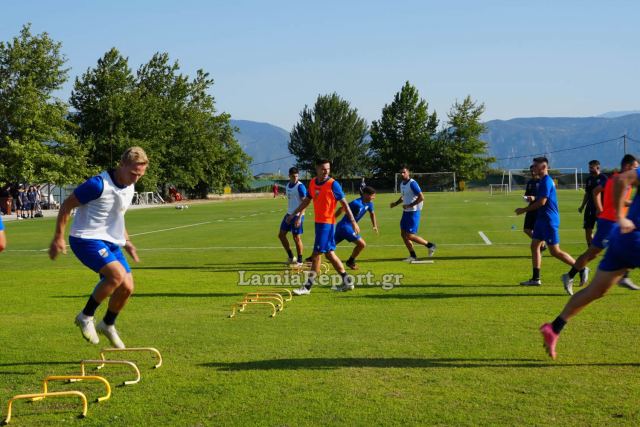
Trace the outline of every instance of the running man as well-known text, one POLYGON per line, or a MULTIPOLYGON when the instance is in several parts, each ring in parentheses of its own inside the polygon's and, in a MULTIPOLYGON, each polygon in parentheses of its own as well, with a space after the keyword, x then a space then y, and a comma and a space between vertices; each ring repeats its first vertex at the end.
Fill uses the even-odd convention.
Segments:
MULTIPOLYGON (((548 173, 548 160, 544 157, 538 157, 532 160, 535 172, 540 178, 540 182, 534 203, 524 208, 517 208, 514 212, 518 215, 532 211, 537 211, 537 217, 535 222, 531 244, 532 264, 532 278, 519 284, 523 286, 541 286, 540 271, 542 259, 541 252, 542 243, 546 243, 551 255, 568 265, 573 266, 576 262, 570 255, 560 249, 559 230, 560 220, 555 185, 548 173)), ((584 269, 579 273, 584 274, 584 269)))
POLYGON ((288 202, 287 212, 282 220, 278 236, 288 256, 288 264, 295 263, 299 265, 303 262, 303 245, 301 237, 303 233, 304 210, 297 214, 295 220, 287 222, 288 217, 293 213, 307 195, 306 188, 303 183, 299 181, 299 170, 295 167, 289 168, 289 176, 290 180, 286 187, 286 195, 288 202), (294 258, 287 236, 287 232, 291 232, 297 252, 297 258, 294 258))
POLYGON ((389 207, 393 208, 402 203, 403 207, 403 212, 400 224, 401 232, 401 236, 409 252, 410 256, 402 261, 408 262, 417 261, 417 256, 412 242, 425 246, 428 250, 428 254, 431 258, 436 250, 436 244, 428 241, 417 235, 424 198, 423 194, 417 182, 410 177, 410 172, 406 166, 400 169, 402 180, 400 185, 401 197, 396 201, 391 203, 389 207))
POLYGON ((72 209, 77 208, 70 233, 69 242, 72 250, 78 259, 89 268, 100 275, 100 279, 84 308, 76 317, 75 322, 80 328, 84 338, 92 344, 99 344, 99 339, 96 330, 106 336, 114 347, 119 348, 125 347, 114 326, 117 316, 126 304, 134 288, 134 282, 129 265, 121 250, 123 246, 135 262, 139 261, 135 247, 130 241, 125 227, 124 214, 132 201, 134 193, 134 184, 145 174, 148 163, 147 156, 141 147, 131 147, 123 153, 118 167, 114 170, 106 171, 89 179, 75 189, 62 205, 57 218, 55 233, 49 251, 49 256, 53 261, 61 253, 66 253, 64 234, 72 209), (109 297, 108 309, 103 319, 96 327, 94 323, 94 314, 99 305, 109 297))
POLYGON ((592 302, 604 296, 612 286, 619 282, 627 271, 640 266, 640 196, 637 191, 627 215, 625 218, 625 195, 629 186, 637 187, 640 182, 640 169, 634 169, 620 174, 613 178, 613 201, 616 212, 616 222, 609 235, 609 242, 605 254, 591 283, 586 287, 571 297, 558 317, 551 323, 545 323, 539 328, 543 338, 543 344, 551 358, 556 359, 556 346, 559 335, 567 322, 592 302))
MULTIPOLYGON (((528 203, 530 205, 534 203, 540 181, 534 169, 533 165, 530 166, 531 179, 527 181, 526 185, 524 198, 528 203)), ((525 214, 523 231, 531 240, 533 237, 533 231, 537 215, 537 211, 530 211, 525 214)), ((541 251, 546 251, 546 244, 542 243, 541 251)))
POLYGON ((334 179, 330 177, 330 161, 322 159, 315 162, 317 176, 311 181, 308 193, 296 210, 288 217, 287 222, 293 221, 297 214, 303 212, 313 200, 315 220, 315 240, 312 256, 312 271, 306 283, 300 288, 293 291, 296 295, 309 295, 314 282, 320 271, 321 253, 325 255, 342 278, 343 285, 335 289, 341 291, 349 291, 354 289, 353 282, 348 276, 342 263, 335 253, 335 219, 336 203, 340 203, 355 232, 360 233, 358 225, 349 207, 340 184, 334 179))
MULTIPOLYGON (((336 227, 335 238, 336 245, 345 240, 351 243, 356 243, 351 255, 346 264, 350 269, 355 270, 359 269, 354 259, 366 248, 366 243, 359 233, 354 230, 348 218, 345 215, 338 223, 336 227)), ((373 229, 378 234, 377 220, 375 214, 373 201, 376 195, 375 189, 369 186, 365 186, 361 191, 363 196, 349 203, 349 207, 357 223, 367 212, 369 212, 373 229)), ((342 212, 342 207, 339 207, 334 216, 338 218, 342 212)))
POLYGON ((604 188, 608 177, 600 172, 600 162, 597 160, 591 160, 588 164, 590 174, 585 183, 585 193, 581 204, 578 210, 579 213, 583 213, 583 227, 585 231, 585 239, 588 247, 590 247, 593 239, 593 230, 597 221, 596 198, 600 198, 600 203, 602 203, 601 196, 594 196, 594 189, 598 187, 604 188))
MULTIPOLYGON (((573 284, 574 278, 577 272, 585 268, 586 272, 581 279, 579 286, 584 285, 588 279, 588 271, 587 264, 594 259, 607 246, 609 234, 616 223, 617 217, 616 208, 613 197, 614 184, 615 180, 613 178, 618 175, 614 173, 614 176, 607 180, 604 187, 600 184, 592 190, 595 208, 598 214, 597 225, 597 230, 588 249, 577 259, 575 264, 568 273, 562 275, 561 279, 565 289, 569 295, 573 295, 573 284), (601 195, 604 194, 603 201, 601 195)), ((632 154, 626 154, 621 161, 621 173, 638 168, 638 161, 632 154)), ((618 284, 632 290, 639 290, 640 288, 634 284, 628 276, 628 272, 626 272, 618 284)), ((625 206, 630 205, 632 190, 630 185, 626 190, 624 196, 625 206)), ((626 215, 626 206, 622 215, 626 215)))

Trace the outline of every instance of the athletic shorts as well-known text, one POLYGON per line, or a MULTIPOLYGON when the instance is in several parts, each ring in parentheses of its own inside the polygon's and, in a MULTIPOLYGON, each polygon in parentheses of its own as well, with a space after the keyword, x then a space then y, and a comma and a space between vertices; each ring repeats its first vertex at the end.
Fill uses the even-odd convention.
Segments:
POLYGON ((341 222, 336 226, 335 239, 335 243, 336 245, 342 241, 346 240, 351 243, 357 241, 362 237, 358 234, 357 234, 350 223, 341 222))
POLYGON ((592 209, 586 208, 583 215, 583 228, 586 229, 593 229, 595 226, 597 220, 597 216, 595 210, 596 209, 592 209))
POLYGON ((418 232, 421 214, 421 211, 403 211, 401 220, 400 225, 401 230, 405 231, 411 234, 415 234, 418 232))
POLYGON ((314 247, 313 251, 317 253, 326 253, 335 250, 336 246, 335 241, 335 224, 321 223, 315 223, 315 236, 314 247))
POLYGON ((84 239, 70 236, 69 240, 72 251, 81 262, 92 270, 97 273, 106 265, 112 262, 117 261, 121 263, 125 269, 127 273, 132 271, 119 245, 106 241, 91 239, 84 239))
POLYGON ((631 269, 640 266, 640 231, 636 230, 630 233, 624 234, 620 233, 619 227, 616 222, 611 230, 607 250, 602 260, 599 265, 600 270, 611 272, 627 268, 631 269))
POLYGON ((591 245, 601 249, 605 249, 608 244, 608 240, 610 233, 612 229, 616 224, 616 222, 605 219, 598 219, 596 232, 592 240, 591 245))
POLYGON ((560 241, 559 236, 559 232, 558 227, 551 226, 547 222, 538 220, 535 224, 533 231, 533 238, 539 240, 543 241, 547 243, 547 245, 557 245, 560 241))
POLYGON ((524 223, 523 229, 526 229, 533 230, 536 222, 537 216, 537 212, 535 211, 530 211, 525 214, 524 223))
POLYGON ((304 214, 301 218, 300 227, 295 227, 295 223, 297 220, 297 218, 293 218, 290 223, 287 223, 286 220, 289 215, 285 214, 280 226, 280 231, 290 232, 294 235, 299 235, 303 234, 304 214))

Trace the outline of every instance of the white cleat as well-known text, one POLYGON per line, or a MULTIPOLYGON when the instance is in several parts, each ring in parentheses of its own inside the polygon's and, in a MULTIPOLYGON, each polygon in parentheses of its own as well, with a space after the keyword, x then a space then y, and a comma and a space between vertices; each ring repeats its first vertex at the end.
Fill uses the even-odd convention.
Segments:
POLYGON ((435 244, 431 244, 433 245, 429 248, 428 249, 428 255, 429 257, 433 257, 436 251, 436 246, 435 244))
POLYGON ((534 279, 532 278, 528 280, 521 282, 520 283, 521 286, 541 286, 541 279, 534 279))
POLYGON ((580 286, 583 286, 588 282, 590 270, 588 267, 585 267, 580 273, 579 271, 580 279, 580 286))
POLYGON ((99 344, 99 339, 94 322, 94 316, 87 316, 80 312, 75 319, 75 324, 80 328, 83 338, 92 344, 99 344))
POLYGON ((624 287, 630 290, 640 290, 640 287, 639 287, 635 284, 633 282, 630 278, 626 277, 624 277, 617 283, 622 287, 624 287))
POLYGON ((295 289, 291 292, 294 292, 292 293, 298 296, 307 295, 311 294, 311 290, 306 288, 307 287, 303 286, 302 287, 298 289, 295 289))
POLYGON ((415 257, 409 256, 409 257, 402 260, 403 262, 407 262, 410 263, 414 261, 417 261, 417 258, 415 257))
POLYGON ((574 279, 570 278, 569 274, 565 273, 561 277, 564 289, 567 294, 571 296, 573 295, 573 287, 574 279))
POLYGON ((114 325, 106 325, 102 320, 96 327, 97 331, 106 336, 109 340, 114 348, 122 349, 126 347, 120 338, 114 325))

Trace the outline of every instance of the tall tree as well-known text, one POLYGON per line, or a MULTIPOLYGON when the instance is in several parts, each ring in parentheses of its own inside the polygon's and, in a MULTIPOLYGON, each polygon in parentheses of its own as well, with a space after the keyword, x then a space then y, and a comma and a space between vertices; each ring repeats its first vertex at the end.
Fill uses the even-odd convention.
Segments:
POLYGON ((87 173, 84 152, 78 144, 73 132, 74 128, 68 119, 68 106, 53 95, 67 79, 68 70, 63 68, 66 60, 61 53, 61 43, 53 41, 46 32, 33 36, 29 25, 25 25, 18 36, 7 42, 0 42, 0 159, 0 177, 10 181, 49 182, 61 184, 75 182, 87 173))
POLYGON ((407 81, 395 96, 392 103, 384 106, 381 119, 372 123, 371 130, 371 147, 375 174, 390 176, 398 171, 404 164, 416 172, 434 171, 438 162, 437 153, 437 130, 439 122, 435 111, 429 115, 428 108, 428 103, 420 97, 418 90, 407 81))
POLYGON ((448 114, 448 127, 443 130, 440 137, 441 155, 441 163, 443 168, 456 172, 460 179, 479 179, 485 176, 491 163, 495 162, 495 158, 488 156, 488 144, 480 139, 485 129, 485 125, 480 120, 485 108, 484 104, 478 104, 468 96, 460 103, 456 101, 448 114))
POLYGON ((366 121, 358 116, 356 108, 351 108, 349 103, 335 93, 328 95, 319 95, 313 108, 305 106, 300 115, 300 120, 293 128, 290 134, 289 151, 296 156, 298 167, 313 174, 315 170, 314 161, 319 158, 326 158, 332 161, 332 174, 336 176, 352 176, 362 174, 369 170, 368 145, 366 139, 368 128, 366 121))

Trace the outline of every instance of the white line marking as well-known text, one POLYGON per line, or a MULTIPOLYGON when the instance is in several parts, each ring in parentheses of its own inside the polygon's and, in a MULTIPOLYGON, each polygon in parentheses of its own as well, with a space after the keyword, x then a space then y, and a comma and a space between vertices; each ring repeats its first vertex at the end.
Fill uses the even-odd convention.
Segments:
POLYGON ((488 238, 482 231, 478 231, 479 234, 481 238, 482 238, 486 245, 492 245, 492 243, 488 238))
POLYGON ((210 222, 212 221, 207 221, 205 222, 204 222, 192 224, 180 226, 164 229, 157 230, 139 233, 132 234, 128 235, 132 237, 137 236, 156 233, 175 230, 178 229, 186 228, 191 227, 208 224, 212 223, 210 222))

